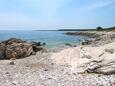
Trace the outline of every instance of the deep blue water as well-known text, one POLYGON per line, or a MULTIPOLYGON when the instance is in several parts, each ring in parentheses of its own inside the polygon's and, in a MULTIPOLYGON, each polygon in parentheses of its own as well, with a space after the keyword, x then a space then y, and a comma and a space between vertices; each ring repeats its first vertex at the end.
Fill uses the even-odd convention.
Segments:
POLYGON ((6 40, 13 37, 22 39, 27 40, 39 42, 45 42, 46 43, 46 47, 50 48, 59 47, 63 46, 65 43, 78 44, 79 44, 81 40, 86 39, 89 37, 79 36, 71 36, 62 34, 65 32, 61 31, 0 31, 0 41, 6 40))

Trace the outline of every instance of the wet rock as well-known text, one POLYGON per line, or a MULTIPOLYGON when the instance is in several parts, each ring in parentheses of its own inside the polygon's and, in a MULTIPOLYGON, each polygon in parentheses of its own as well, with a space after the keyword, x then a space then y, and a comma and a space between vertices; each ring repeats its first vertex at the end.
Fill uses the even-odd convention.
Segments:
POLYGON ((69 43, 65 43, 66 46, 75 47, 77 46, 75 45, 73 45, 69 43))
POLYGON ((32 45, 41 46, 42 45, 41 42, 32 42, 32 45))
POLYGON ((36 52, 41 51, 43 48, 36 45, 32 45, 33 51, 36 52))
POLYGON ((32 47, 34 52, 43 51, 44 52, 45 48, 44 50, 41 46, 45 45, 45 43, 42 44, 41 42, 32 42, 32 47))
POLYGON ((73 45, 69 43, 65 43, 66 46, 71 46, 73 45))
POLYGON ((41 44, 44 45, 46 45, 46 43, 41 44))

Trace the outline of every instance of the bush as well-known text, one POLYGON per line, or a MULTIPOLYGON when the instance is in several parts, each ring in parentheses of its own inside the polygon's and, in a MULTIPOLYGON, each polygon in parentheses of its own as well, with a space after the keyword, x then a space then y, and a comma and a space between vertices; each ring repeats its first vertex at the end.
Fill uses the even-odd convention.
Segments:
POLYGON ((102 31, 104 29, 101 27, 97 27, 96 30, 98 31, 102 31))

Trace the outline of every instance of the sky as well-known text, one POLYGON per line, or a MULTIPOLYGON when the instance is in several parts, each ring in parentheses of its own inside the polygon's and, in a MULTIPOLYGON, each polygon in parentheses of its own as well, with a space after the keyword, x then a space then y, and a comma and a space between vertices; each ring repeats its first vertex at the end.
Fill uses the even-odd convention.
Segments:
POLYGON ((97 26, 108 27, 115 26, 115 0, 0 0, 0 30, 17 30, 15 29, 22 30, 45 30, 49 29, 53 30, 58 29, 82 29, 87 28, 85 29, 92 28, 96 28, 97 26))

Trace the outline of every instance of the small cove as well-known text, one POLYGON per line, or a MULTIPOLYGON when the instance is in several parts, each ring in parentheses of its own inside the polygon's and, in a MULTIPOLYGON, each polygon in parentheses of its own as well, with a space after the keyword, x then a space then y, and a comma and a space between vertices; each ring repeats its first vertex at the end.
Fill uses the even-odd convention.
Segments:
POLYGON ((16 31, 18 30, 14 31, 9 31, 5 30, 7 31, 0 31, 0 41, 6 40, 13 37, 25 40, 39 42, 46 43, 45 47, 48 48, 57 48, 62 47, 66 44, 64 43, 76 44, 74 45, 79 45, 80 41, 82 41, 84 39, 89 39, 89 37, 83 36, 73 36, 62 34, 66 32, 64 31, 16 31))

